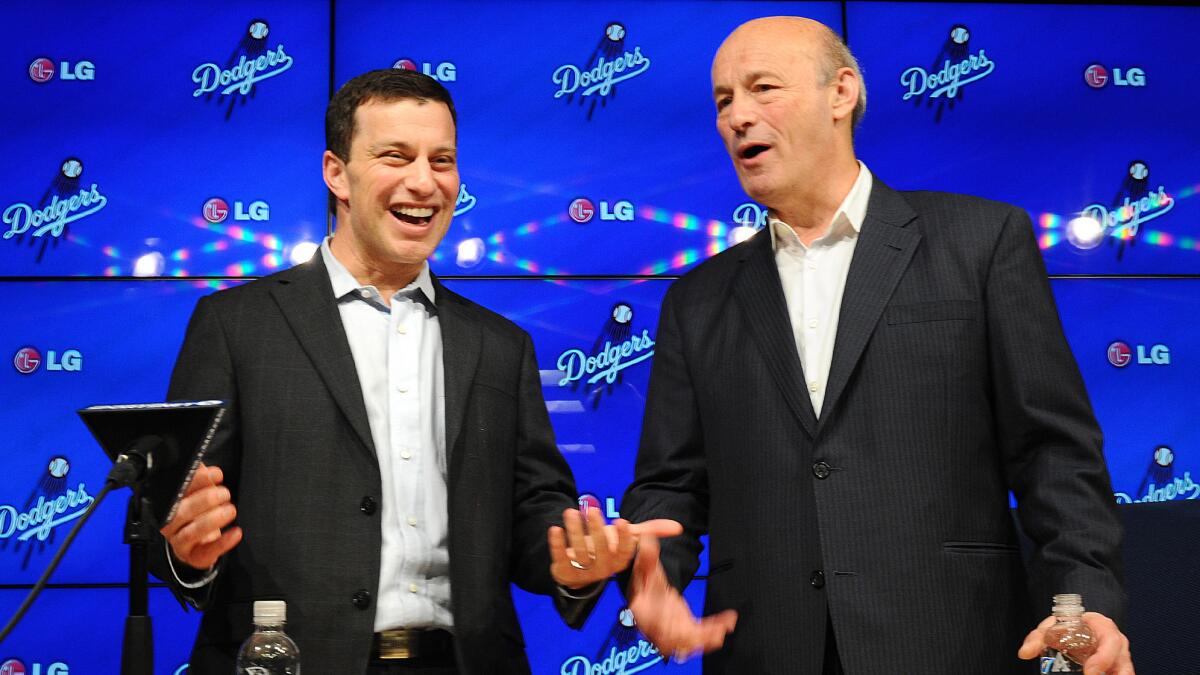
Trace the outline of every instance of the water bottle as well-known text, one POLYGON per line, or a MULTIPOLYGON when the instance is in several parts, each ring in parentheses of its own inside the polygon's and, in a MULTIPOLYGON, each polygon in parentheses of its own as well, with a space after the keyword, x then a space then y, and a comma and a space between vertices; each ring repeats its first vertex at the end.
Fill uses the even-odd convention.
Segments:
POLYGON ((1075 672, 1083 672, 1082 664, 1096 651, 1095 639, 1089 627, 1081 620, 1084 609, 1081 596, 1077 594, 1059 594, 1053 596, 1054 605, 1052 611, 1057 622, 1047 630, 1046 637, 1047 648, 1041 660, 1040 673, 1075 672))
POLYGON ((248 637, 239 650, 236 671, 237 675, 301 675, 299 650, 296 644, 283 630, 286 619, 286 603, 282 601, 255 601, 253 607, 253 619, 256 631, 248 637))

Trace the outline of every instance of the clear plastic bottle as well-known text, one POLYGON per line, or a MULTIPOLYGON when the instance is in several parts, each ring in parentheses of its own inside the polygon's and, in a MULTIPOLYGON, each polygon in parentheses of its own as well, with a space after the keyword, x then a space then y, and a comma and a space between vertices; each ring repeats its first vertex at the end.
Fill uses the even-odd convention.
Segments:
POLYGON ((295 643, 283 630, 286 619, 286 603, 282 601, 255 601, 253 608, 255 632, 248 637, 239 650, 236 672, 239 675, 300 675, 301 670, 299 649, 295 643))
POLYGON ((1046 637, 1047 648, 1041 660, 1041 673, 1074 672, 1083 672, 1082 663, 1095 652, 1096 646, 1094 637, 1090 629, 1082 619, 1084 609, 1081 596, 1077 594, 1059 594, 1053 596, 1053 613, 1057 622, 1047 630, 1046 637))

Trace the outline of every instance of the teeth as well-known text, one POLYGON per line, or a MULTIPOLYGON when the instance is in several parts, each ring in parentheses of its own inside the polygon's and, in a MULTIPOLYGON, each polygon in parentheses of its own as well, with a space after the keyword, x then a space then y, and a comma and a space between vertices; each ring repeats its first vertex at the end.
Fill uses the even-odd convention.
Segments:
POLYGON ((418 218, 430 218, 433 214, 433 208, 400 207, 392 210, 398 214, 418 218))

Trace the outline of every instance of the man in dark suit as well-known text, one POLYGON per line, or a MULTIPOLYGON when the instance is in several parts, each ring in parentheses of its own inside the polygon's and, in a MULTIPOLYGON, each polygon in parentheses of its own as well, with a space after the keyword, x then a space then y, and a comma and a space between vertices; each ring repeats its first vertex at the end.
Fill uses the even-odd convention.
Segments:
POLYGON ((287 600, 287 631, 299 644, 305 673, 517 673, 529 670, 508 584, 552 596, 568 624, 580 625, 601 582, 632 556, 635 529, 622 522, 607 531, 612 546, 585 548, 573 479, 554 443, 530 337, 512 323, 443 287, 425 262, 449 227, 459 188, 455 113, 447 90, 429 77, 403 70, 383 70, 352 79, 335 95, 327 110, 323 172, 337 215, 337 232, 306 264, 200 300, 191 321, 171 380, 170 399, 225 399, 229 407, 206 461, 175 516, 162 530, 166 542, 156 572, 204 612, 189 673, 230 673, 239 644, 250 634, 254 599, 287 600), (566 510, 567 532, 558 529, 566 510))
POLYGON ((891 190, 855 159, 851 131, 866 107, 859 67, 834 32, 805 18, 773 17, 741 25, 721 46, 711 67, 718 129, 746 193, 769 208, 771 224, 750 239, 706 262, 673 284, 663 303, 635 478, 621 505, 626 517, 677 519, 686 535, 661 542, 644 536, 628 589, 640 629, 668 655, 707 651, 705 670, 718 673, 1021 673, 1035 670, 1018 659, 1040 655, 1049 618, 1026 636, 1054 593, 1081 593, 1099 642, 1085 672, 1132 675, 1128 643, 1117 627, 1125 608, 1119 553, 1121 534, 1096 424, 1079 374, 1063 336, 1029 218, 1018 208, 967 196, 891 190), (695 621, 678 592, 693 576, 704 533, 710 538, 705 620, 695 621), (1009 491, 1016 495, 1020 523, 1035 545, 1026 570, 1009 510, 1009 491))

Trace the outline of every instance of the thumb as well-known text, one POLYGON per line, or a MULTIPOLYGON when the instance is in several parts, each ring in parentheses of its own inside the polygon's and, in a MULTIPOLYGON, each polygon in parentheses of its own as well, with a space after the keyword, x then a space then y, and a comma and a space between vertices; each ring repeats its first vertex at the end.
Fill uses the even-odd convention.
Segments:
POLYGON ((639 537, 638 551, 633 567, 635 583, 635 587, 642 587, 655 573, 659 567, 660 546, 657 537, 648 534, 644 534, 639 537))
POLYGON ((683 533, 683 528, 681 524, 675 520, 665 519, 654 519, 635 524, 632 524, 630 528, 632 533, 636 535, 648 534, 659 538, 676 536, 683 533))

